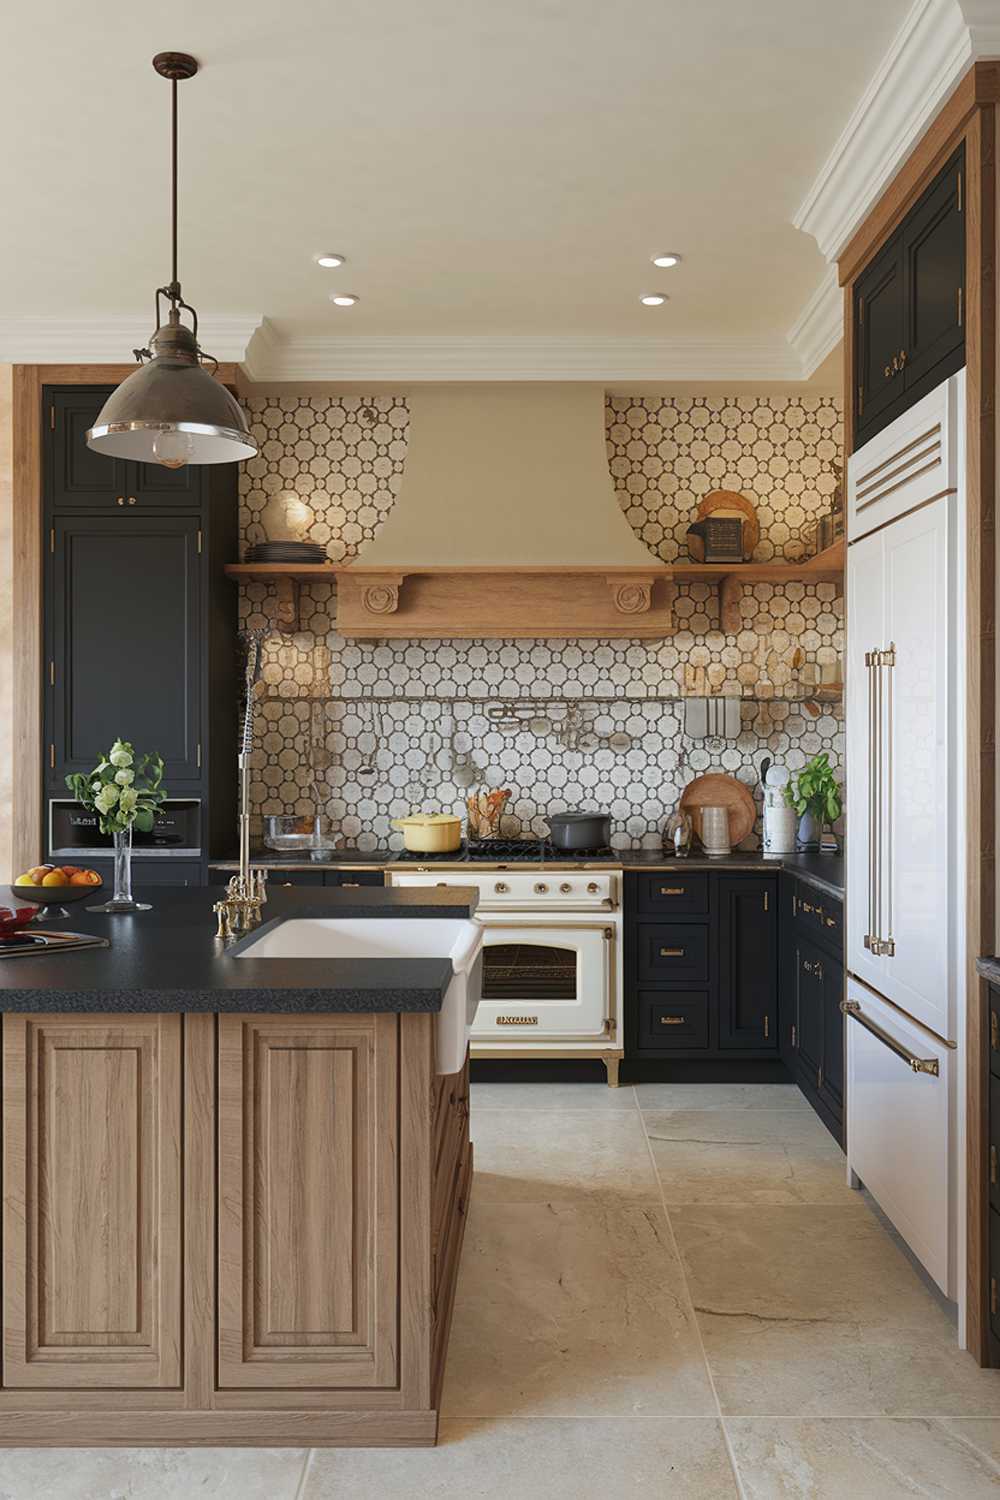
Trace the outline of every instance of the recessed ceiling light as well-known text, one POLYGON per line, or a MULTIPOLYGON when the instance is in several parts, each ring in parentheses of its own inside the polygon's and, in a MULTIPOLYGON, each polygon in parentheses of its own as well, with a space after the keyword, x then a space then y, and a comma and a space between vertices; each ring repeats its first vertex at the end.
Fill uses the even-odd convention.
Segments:
POLYGON ((345 262, 345 258, 343 255, 331 252, 328 252, 315 255, 316 263, 322 267, 327 268, 336 268, 342 266, 345 262))
POLYGON ((678 253, 666 252, 651 257, 652 264, 660 268, 670 268, 680 263, 681 257, 678 253))
POLYGON ((354 294, 342 293, 332 293, 329 298, 334 304, 340 307, 350 307, 356 304, 359 300, 358 296, 354 294))
POLYGON ((647 293, 641 295, 639 299, 643 305, 651 307, 657 307, 663 305, 668 299, 665 294, 655 293, 647 293))

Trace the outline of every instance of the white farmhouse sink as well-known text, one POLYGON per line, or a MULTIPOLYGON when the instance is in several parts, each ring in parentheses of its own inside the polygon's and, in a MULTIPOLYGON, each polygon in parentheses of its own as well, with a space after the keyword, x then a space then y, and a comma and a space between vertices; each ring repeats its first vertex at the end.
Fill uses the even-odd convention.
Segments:
POLYGON ((436 1021, 436 1069, 439 1074, 457 1073, 464 1064, 469 1034, 481 997, 483 929, 479 923, 466 919, 424 918, 355 918, 313 917, 287 919, 241 946, 236 958, 376 959, 449 958, 455 971, 436 1021))

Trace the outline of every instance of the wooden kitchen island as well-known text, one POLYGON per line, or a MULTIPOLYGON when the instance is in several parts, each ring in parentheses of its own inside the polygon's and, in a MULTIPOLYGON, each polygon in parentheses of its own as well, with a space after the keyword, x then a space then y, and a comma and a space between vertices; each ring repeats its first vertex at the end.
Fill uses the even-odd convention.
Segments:
MULTIPOLYGON (((75 912, 62 928, 110 935, 112 947, 0 962, 3 1071, 3 1346, 0 1445, 432 1444, 472 1171, 467 1070, 445 1077, 435 1072, 435 1022, 452 971, 447 959, 234 959, 214 937, 209 890, 156 890, 153 912, 112 918, 75 912)), ((470 916, 474 892, 309 891, 313 915, 470 916)), ((265 915, 301 914, 303 892, 275 891, 265 915)))

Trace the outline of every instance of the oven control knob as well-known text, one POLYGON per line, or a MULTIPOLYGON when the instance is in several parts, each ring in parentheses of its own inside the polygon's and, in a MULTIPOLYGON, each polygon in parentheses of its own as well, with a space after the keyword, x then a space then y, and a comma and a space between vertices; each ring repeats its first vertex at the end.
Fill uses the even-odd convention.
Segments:
POLYGON ((494 888, 495 892, 501 894, 506 893, 509 889, 506 883, 502 882, 496 882, 494 888))
POLYGON ((600 887, 596 882, 588 882, 587 889, 588 894, 598 894, 600 887))
POLYGON ((562 882, 559 888, 561 894, 569 894, 572 890, 572 885, 568 882, 562 882))
POLYGON ((534 890, 535 894, 545 894, 548 890, 548 885, 543 882, 535 883, 534 890))

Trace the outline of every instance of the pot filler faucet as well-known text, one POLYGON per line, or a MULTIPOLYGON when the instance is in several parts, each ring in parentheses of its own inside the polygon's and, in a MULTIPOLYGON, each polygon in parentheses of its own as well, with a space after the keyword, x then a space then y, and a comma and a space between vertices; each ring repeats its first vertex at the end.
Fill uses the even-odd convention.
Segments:
POLYGON ((213 910, 217 918, 217 937, 226 939, 241 931, 246 931, 259 923, 263 904, 266 900, 266 871, 250 872, 250 813, 249 780, 250 758, 253 746, 254 710, 254 695, 261 673, 263 644, 272 632, 267 627, 239 632, 245 654, 245 691, 243 720, 238 755, 240 794, 239 833, 239 873, 230 879, 226 898, 214 905, 213 910))

